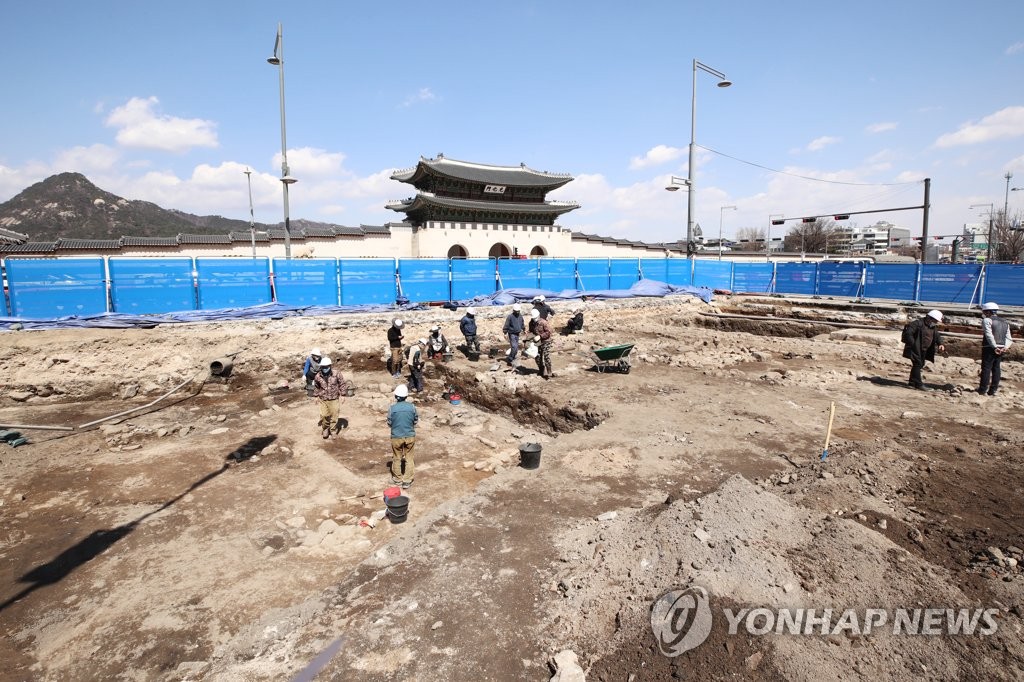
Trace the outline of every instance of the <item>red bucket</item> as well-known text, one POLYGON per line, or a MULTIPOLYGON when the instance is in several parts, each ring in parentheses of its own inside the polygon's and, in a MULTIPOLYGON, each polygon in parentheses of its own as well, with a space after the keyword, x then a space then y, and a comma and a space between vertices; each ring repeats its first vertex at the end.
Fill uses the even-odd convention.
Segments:
POLYGON ((383 497, 386 504, 389 499, 395 498, 401 496, 402 492, 401 488, 398 486, 393 486, 388 488, 383 491, 383 497))

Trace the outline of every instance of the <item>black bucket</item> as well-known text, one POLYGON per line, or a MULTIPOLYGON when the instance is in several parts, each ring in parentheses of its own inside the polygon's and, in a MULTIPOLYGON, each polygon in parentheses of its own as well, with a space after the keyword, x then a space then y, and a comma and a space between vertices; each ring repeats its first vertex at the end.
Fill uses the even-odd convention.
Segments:
POLYGON ((406 495, 401 495, 396 497, 386 499, 387 513, 392 523, 400 523, 405 521, 408 515, 409 499, 406 495))
POLYGON ((520 446, 520 466, 525 469, 534 469, 539 468, 542 448, 541 444, 537 443, 525 443, 520 446))

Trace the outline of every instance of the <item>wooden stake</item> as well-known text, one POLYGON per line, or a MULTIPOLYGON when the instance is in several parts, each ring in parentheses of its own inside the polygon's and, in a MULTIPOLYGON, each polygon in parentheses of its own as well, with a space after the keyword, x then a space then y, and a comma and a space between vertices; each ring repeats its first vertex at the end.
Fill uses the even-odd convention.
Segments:
POLYGON ((821 460, 823 461, 827 458, 830 439, 835 413, 835 402, 830 400, 829 416, 828 423, 821 460))

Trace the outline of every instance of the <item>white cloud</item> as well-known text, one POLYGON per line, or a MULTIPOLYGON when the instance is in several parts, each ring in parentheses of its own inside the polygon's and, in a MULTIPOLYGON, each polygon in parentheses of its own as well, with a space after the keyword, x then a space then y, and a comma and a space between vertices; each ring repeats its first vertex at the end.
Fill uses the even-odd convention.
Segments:
POLYGON ((218 142, 214 122, 200 119, 187 119, 159 114, 154 111, 160 101, 155 97, 143 98, 132 98, 125 104, 112 110, 105 122, 108 127, 117 128, 116 139, 118 143, 126 147, 150 149, 172 152, 183 152, 195 147, 218 147, 218 142))
POLYGON ((120 158, 120 154, 118 150, 103 144, 95 144, 88 147, 79 146, 66 150, 61 151, 54 160, 53 165, 55 172, 62 172, 66 171, 79 172, 88 176, 91 172, 98 171, 105 172, 111 170, 120 158))
POLYGON ((868 133, 875 134, 890 131, 897 128, 898 124, 894 122, 880 122, 867 126, 866 130, 868 133))
POLYGON ((1015 138, 1024 135, 1024 106, 1011 106, 1003 109, 983 118, 980 122, 971 122, 964 124, 954 133, 947 133, 939 137, 934 144, 935 147, 942 148, 982 143, 995 140, 1015 138))
POLYGON ((437 95, 428 87, 422 87, 413 94, 407 97, 400 106, 404 108, 410 107, 417 104, 435 101, 439 99, 437 95))
POLYGON ((630 162, 629 166, 630 170, 636 170, 666 163, 682 157, 686 151, 685 149, 666 146, 667 145, 657 145, 649 150, 641 157, 633 157, 630 162))
POLYGON ((1024 51, 1024 42, 1018 42, 1013 44, 1006 48, 1005 53, 1007 56, 1016 54, 1024 51))
MULTIPOLYGON (((336 175, 341 172, 345 158, 345 154, 328 152, 322 149, 307 147, 291 149, 288 152, 289 168, 290 174, 302 180, 307 180, 332 175, 336 175)), ((273 162, 276 167, 281 167, 281 156, 278 152, 274 157, 273 162)))
POLYGON ((806 147, 807 151, 819 151, 829 146, 837 143, 841 141, 841 138, 832 136, 821 136, 811 141, 806 147))

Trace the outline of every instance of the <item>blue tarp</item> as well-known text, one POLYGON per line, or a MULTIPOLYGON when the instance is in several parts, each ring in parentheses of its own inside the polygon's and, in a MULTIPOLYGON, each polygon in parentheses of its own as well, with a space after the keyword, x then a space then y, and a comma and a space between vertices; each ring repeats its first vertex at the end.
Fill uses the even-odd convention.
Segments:
POLYGON ((31 318, 46 318, 70 315, 87 315, 107 312, 107 298, 105 268, 103 258, 37 259, 6 258, 5 263, 12 315, 31 318))
POLYGON ((496 289, 496 259, 451 259, 451 296, 453 300, 462 300, 493 293, 496 289))
POLYGON ((193 262, 191 258, 109 258, 108 265, 110 276, 110 293, 113 312, 137 314, 151 314, 195 310, 197 292, 193 274, 193 262))
POLYGON ((268 258, 196 258, 196 265, 198 292, 198 308, 202 310, 248 307, 270 303, 272 299, 269 262, 268 258))
POLYGON ((712 291, 705 287, 680 286, 643 278, 628 289, 622 290, 613 289, 588 291, 572 290, 553 291, 531 288, 523 288, 503 289, 491 295, 453 302, 460 307, 498 305, 510 305, 518 301, 530 301, 538 295, 544 295, 547 302, 589 299, 617 299, 637 297, 663 297, 673 295, 692 295, 710 303, 713 296, 712 291))
POLYGON ((304 306, 315 305, 339 305, 339 293, 338 268, 336 259, 288 259, 274 258, 273 263, 276 300, 281 303, 304 306))

